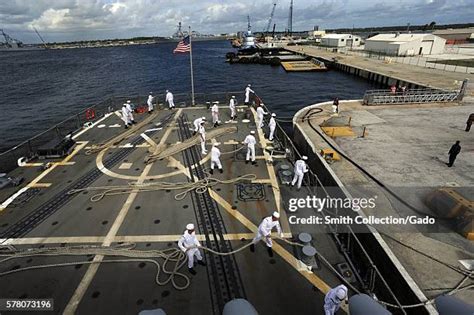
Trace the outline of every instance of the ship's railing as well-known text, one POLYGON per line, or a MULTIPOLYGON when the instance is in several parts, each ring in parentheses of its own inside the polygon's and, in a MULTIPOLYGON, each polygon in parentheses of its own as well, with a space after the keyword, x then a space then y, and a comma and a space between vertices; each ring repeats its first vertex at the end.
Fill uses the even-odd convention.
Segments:
POLYGON ((415 89, 411 90, 391 92, 390 90, 367 90, 364 95, 363 100, 363 104, 368 105, 400 104, 411 103, 422 103, 445 102, 451 102, 458 101, 460 95, 459 91, 450 91, 434 89, 415 89))
MULTIPOLYGON (((29 160, 35 158, 40 147, 52 141, 57 141, 63 139, 67 136, 72 136, 81 130, 87 122, 93 123, 108 113, 121 109, 123 103, 129 100, 136 106, 145 106, 149 95, 129 95, 127 96, 117 96, 111 97, 103 101, 85 108, 71 116, 56 124, 52 127, 17 145, 0 154, 0 173, 7 173, 18 167, 18 161, 21 157, 29 160)), ((206 106, 206 102, 211 102, 218 101, 222 104, 227 104, 233 94, 238 98, 239 102, 243 102, 243 92, 216 92, 214 93, 195 93, 195 104, 199 106, 206 106)), ((174 95, 175 106, 182 107, 192 106, 192 97, 190 93, 179 93, 174 95)), ((165 99, 165 94, 155 94, 153 104, 158 108, 166 108, 165 99)))

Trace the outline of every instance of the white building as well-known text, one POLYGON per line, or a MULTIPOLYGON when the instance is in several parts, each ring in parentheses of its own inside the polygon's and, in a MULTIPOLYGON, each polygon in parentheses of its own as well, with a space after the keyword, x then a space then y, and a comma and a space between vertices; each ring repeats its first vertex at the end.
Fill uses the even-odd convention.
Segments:
POLYGON ((361 40, 362 39, 358 36, 353 35, 349 34, 327 34, 321 37, 321 45, 323 46, 334 47, 356 47, 360 46, 361 40))
POLYGON ((380 34, 372 37, 365 40, 365 50, 370 51, 383 53, 389 55, 405 56, 443 54, 443 53, 446 40, 440 37, 430 34, 398 34, 380 34))

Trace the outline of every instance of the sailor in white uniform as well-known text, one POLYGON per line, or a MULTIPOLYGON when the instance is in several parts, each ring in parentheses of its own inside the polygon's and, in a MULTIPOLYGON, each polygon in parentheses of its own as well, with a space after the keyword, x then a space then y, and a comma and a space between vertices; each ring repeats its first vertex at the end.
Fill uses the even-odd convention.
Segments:
POLYGON ((258 128, 262 128, 264 124, 264 115, 266 115, 269 113, 265 112, 265 111, 263 107, 264 104, 262 102, 257 108, 256 113, 257 111, 257 124, 258 128))
POLYGON ((302 158, 301 159, 296 161, 294 168, 294 177, 291 185, 294 186, 296 182, 298 191, 301 187, 302 181, 305 173, 308 172, 308 168, 306 162, 308 160, 307 156, 302 156, 302 158))
POLYGON ((245 90, 245 99, 244 103, 245 105, 249 105, 250 101, 250 93, 254 93, 254 92, 251 88, 251 84, 248 84, 245 90))
POLYGON ((127 104, 123 104, 121 112, 122 114, 122 120, 124 121, 125 125, 125 129, 127 129, 131 124, 130 118, 130 114, 129 110, 127 106, 127 104))
POLYGON ((246 164, 249 162, 250 158, 252 159, 252 164, 255 164, 255 148, 256 140, 254 134, 255 136, 255 131, 251 130, 249 136, 248 134, 242 143, 247 145, 246 164))
POLYGON ((220 173, 223 173, 222 165, 220 159, 221 153, 219 147, 218 149, 219 143, 215 142, 211 150, 211 167, 210 174, 213 174, 214 167, 217 166, 218 170, 219 168, 220 173))
POLYGON ((236 102, 237 104, 236 97, 234 96, 232 96, 229 102, 229 106, 231 113, 231 120, 233 120, 235 119, 237 115, 236 110, 236 102))
POLYGON ((204 156, 205 154, 206 156, 207 152, 205 145, 206 137, 206 132, 204 126, 205 121, 202 121, 199 128, 198 132, 200 136, 201 144, 201 152, 204 156))
POLYGON ((218 108, 219 103, 217 100, 215 103, 214 101, 212 108, 211 106, 211 110, 213 126, 216 127, 219 125, 219 106, 218 108))
POLYGON ((150 92, 147 100, 148 109, 148 113, 151 114, 151 113, 154 109, 153 102, 154 96, 153 98, 152 92, 150 92))
POLYGON ((324 302, 324 307, 325 315, 333 315, 337 312, 341 305, 344 300, 347 304, 347 296, 348 290, 346 286, 342 284, 338 286, 329 290, 327 294, 325 296, 324 302))
POLYGON ((198 132, 202 122, 204 121, 205 123, 206 119, 203 115, 203 117, 200 117, 194 120, 193 124, 194 126, 194 132, 193 136, 194 135, 198 132))
POLYGON ((132 105, 130 100, 127 100, 127 101, 126 105, 129 112, 129 119, 132 124, 135 124, 136 123, 133 116, 133 110, 132 105))
POLYGON ((266 244, 269 255, 273 257, 271 232, 274 227, 279 234, 279 236, 283 238, 283 235, 279 221, 280 216, 279 212, 275 211, 271 216, 265 217, 259 225, 256 237, 252 240, 252 244, 250 245, 250 249, 253 253, 255 250, 255 244, 263 239, 266 244))
POLYGON ((276 119, 275 121, 276 114, 274 113, 272 113, 269 123, 269 129, 270 131, 268 140, 273 141, 275 129, 276 127, 276 119))
POLYGON ((200 250, 194 247, 201 246, 201 245, 197 238, 195 234, 194 228, 194 224, 191 223, 186 226, 186 230, 180 238, 178 242, 179 248, 187 255, 188 261, 188 268, 191 274, 195 275, 197 273, 194 269, 194 255, 198 260, 198 264, 204 266, 206 265, 203 260, 200 250))
POLYGON ((166 90, 166 96, 165 101, 168 102, 169 108, 170 109, 171 109, 175 108, 174 99, 174 97, 172 93, 170 92, 172 91, 166 90))

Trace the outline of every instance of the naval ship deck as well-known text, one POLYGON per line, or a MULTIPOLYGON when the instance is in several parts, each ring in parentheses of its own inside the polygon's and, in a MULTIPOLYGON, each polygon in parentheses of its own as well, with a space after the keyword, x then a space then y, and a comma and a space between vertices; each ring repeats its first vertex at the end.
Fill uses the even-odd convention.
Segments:
MULTIPOLYGON (((210 164, 210 154, 202 156, 198 145, 149 164, 143 162, 149 150, 163 144, 171 148, 192 136, 192 120, 205 115, 210 122, 210 112, 204 105, 170 110, 158 110, 152 114, 135 114, 137 125, 128 137, 97 152, 91 151, 93 147, 124 132, 123 123, 118 112, 109 113, 73 136, 77 143, 71 154, 59 160, 34 160, 8 174, 26 179, 22 185, 0 190, 0 200, 11 200, 0 207, 0 245, 5 253, 10 245, 19 250, 57 247, 63 249, 80 245, 113 247, 127 247, 132 242, 139 251, 174 249, 187 223, 195 223, 197 233, 203 245, 222 252, 238 249, 252 239, 261 219, 276 210, 281 212, 280 222, 286 237, 290 238, 303 231, 311 234, 318 251, 333 265, 345 262, 329 232, 322 226, 290 226, 285 210, 289 198, 307 195, 281 184, 277 173, 282 164, 291 165, 297 156, 295 152, 280 155, 261 149, 270 145, 263 135, 267 128, 257 130, 255 122, 255 110, 242 105, 238 107, 238 121, 231 124, 227 106, 220 106, 221 127, 235 126, 238 130, 207 141, 208 151, 213 140, 220 142, 224 173, 214 172, 214 178, 225 180, 248 174, 255 174, 256 178, 250 182, 218 184, 200 193, 189 191, 181 201, 174 197, 183 190, 162 189, 147 192, 125 188, 115 195, 108 195, 97 201, 90 200, 98 191, 83 190, 71 195, 70 190, 102 186, 126 186, 130 183, 175 183, 193 181, 205 177, 210 164), (256 165, 245 164, 245 149, 239 150, 241 143, 250 130, 257 131, 256 165), (248 121, 243 120, 246 110, 251 113, 248 121), (42 167, 51 161, 49 169, 42 167), (271 157, 274 163, 266 163, 271 157)), ((260 314, 322 314, 324 294, 331 287, 341 283, 326 265, 317 259, 318 267, 310 271, 299 261, 297 248, 279 240, 274 240, 274 258, 269 257, 263 243, 258 245, 255 254, 246 249, 231 256, 217 256, 205 251, 206 267, 196 266, 197 275, 192 276, 184 265, 180 271, 190 278, 189 288, 182 290, 175 289, 172 284, 158 285, 155 280, 157 269, 151 259, 93 254, 70 256, 61 255, 21 257, 0 263, 0 273, 13 272, 0 277, 1 298, 43 298, 54 299, 54 311, 46 314, 136 314, 141 311, 161 308, 168 314, 221 314, 225 302, 238 297, 246 298, 260 314), (64 263, 69 265, 15 272, 33 266, 64 263), (120 263, 106 263, 120 259, 120 263)), ((173 279, 180 285, 185 285, 184 279, 178 275, 173 279)), ((163 282, 168 276, 160 273, 159 278, 163 282)), ((278 132, 276 143, 280 143, 282 134, 278 132)), ((207 132, 214 128, 207 123, 207 132)), ((348 312, 344 307, 337 314, 348 312)), ((166 269, 173 269, 171 262, 166 269)))

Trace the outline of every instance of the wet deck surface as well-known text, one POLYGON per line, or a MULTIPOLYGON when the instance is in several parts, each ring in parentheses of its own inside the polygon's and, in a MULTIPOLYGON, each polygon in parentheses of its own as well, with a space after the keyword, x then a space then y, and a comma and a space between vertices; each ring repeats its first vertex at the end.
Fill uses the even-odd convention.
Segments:
MULTIPOLYGON (((0 212, 0 238, 3 246, 9 244, 19 249, 45 247, 66 247, 78 245, 94 245, 115 246, 121 242, 134 243, 139 250, 161 250, 177 247, 176 242, 189 222, 197 224, 197 232, 204 246, 219 246, 226 250, 236 249, 245 244, 252 238, 261 219, 278 209, 282 214, 281 224, 288 238, 304 230, 312 234, 319 250, 334 264, 344 261, 329 235, 319 227, 289 226, 284 206, 289 198, 304 194, 281 185, 275 174, 281 164, 292 164, 283 157, 275 157, 273 165, 265 163, 269 155, 262 148, 268 146, 263 135, 266 129, 257 131, 257 165, 245 164, 244 150, 226 154, 237 149, 250 130, 256 130, 253 111, 248 122, 241 122, 247 107, 239 107, 239 122, 223 124, 237 126, 238 131, 219 137, 224 173, 215 172, 213 176, 219 179, 229 179, 248 174, 256 174, 257 180, 239 187, 235 184, 218 184, 202 195, 190 192, 181 201, 174 198, 179 191, 163 190, 137 193, 133 191, 106 197, 96 203, 89 200, 96 192, 86 191, 71 195, 66 194, 73 188, 126 185, 130 182, 188 182, 190 175, 189 166, 194 165, 195 176, 209 168, 210 156, 202 156, 198 145, 169 158, 146 165, 143 161, 151 145, 162 143, 172 147, 190 136, 191 121, 204 115, 210 120, 210 111, 200 107, 159 111, 153 121, 116 145, 94 154, 86 154, 92 145, 101 143, 123 132, 123 124, 117 114, 111 114, 76 138, 77 144, 74 152, 63 161, 55 160, 52 167, 44 171, 39 164, 16 169, 9 175, 25 177, 23 186, 0 191, 2 202, 24 186, 30 187, 12 203, 0 212), (214 243, 216 235, 223 238, 214 243), (217 230, 216 234, 209 233, 209 229, 217 230)), ((83 262, 103 259, 96 255, 80 256, 28 257, 5 262, 0 265, 0 272, 37 265, 70 262, 71 266, 32 270, 0 277, 1 298, 53 298, 55 305, 54 314, 70 313, 85 314, 136 314, 141 310, 161 308, 169 314, 220 314, 223 304, 231 298, 243 297, 249 300, 260 314, 321 314, 325 289, 340 283, 325 266, 313 272, 299 271, 294 247, 276 240, 274 258, 269 257, 263 245, 258 244, 256 254, 246 250, 225 259, 206 253, 207 267, 196 266, 197 276, 191 276, 184 266, 182 272, 191 278, 189 289, 178 291, 169 284, 160 286, 155 283, 156 267, 149 262, 107 263, 89 265, 83 262)), ((228 119, 227 108, 221 108, 221 117, 223 121, 228 119)), ((135 114, 138 123, 149 114, 135 114)), ((209 151, 212 139, 208 139, 207 147, 209 151)), ((105 257, 104 262, 117 257, 105 257)))

